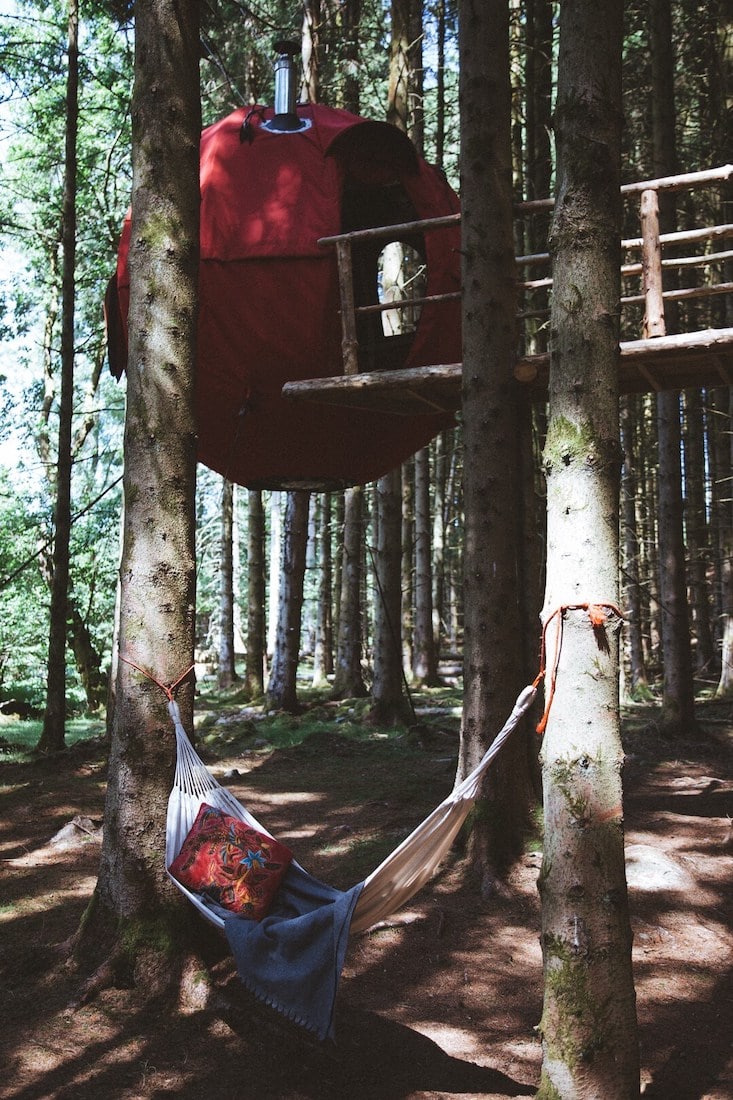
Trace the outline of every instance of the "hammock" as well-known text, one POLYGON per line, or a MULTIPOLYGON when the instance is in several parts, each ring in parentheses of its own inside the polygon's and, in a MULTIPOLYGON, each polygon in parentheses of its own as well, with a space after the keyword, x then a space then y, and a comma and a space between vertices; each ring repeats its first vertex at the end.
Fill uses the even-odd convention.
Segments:
MULTIPOLYGON (((244 920, 170 878, 205 919, 226 932, 242 982, 256 996, 322 1038, 333 1037, 333 1009, 349 933, 361 932, 391 915, 428 882, 447 853, 480 792, 483 775, 535 698, 536 688, 530 685, 521 692, 510 716, 477 766, 363 882, 342 893, 318 881, 294 861, 285 877, 272 910, 261 922, 244 920)), ((212 775, 194 749, 183 727, 177 703, 171 698, 168 709, 176 732, 177 760, 172 791, 168 802, 165 866, 169 869, 204 802, 272 837, 271 833, 212 775)))

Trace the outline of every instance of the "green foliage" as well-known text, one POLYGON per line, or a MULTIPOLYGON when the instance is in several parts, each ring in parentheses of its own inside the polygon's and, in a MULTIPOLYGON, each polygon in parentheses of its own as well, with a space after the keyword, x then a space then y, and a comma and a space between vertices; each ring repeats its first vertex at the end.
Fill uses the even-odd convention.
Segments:
MULTIPOLYGON (((18 0, 5 5, 0 20, 0 397, 4 413, 0 427, 0 465, 7 464, 0 485, 0 583, 51 540, 59 350, 60 246, 66 80, 67 7, 59 1, 18 0)), ((92 3, 81 10, 76 329, 75 455, 72 509, 79 516, 72 535, 72 597, 105 664, 111 648, 118 549, 119 489, 84 511, 120 475, 124 392, 102 369, 104 338, 101 305, 107 280, 114 269, 119 232, 130 194, 130 98, 132 83, 132 5, 122 0, 114 5, 92 3)), ((273 101, 273 39, 283 33, 300 36, 304 11, 286 0, 269 0, 251 9, 227 0, 202 10, 201 82, 204 125, 240 106, 273 101)), ((724 156, 722 86, 719 76, 721 7, 678 0, 672 7, 676 63, 678 154, 681 170, 703 167, 724 156)), ((321 5, 317 35, 319 99, 334 106, 343 106, 347 79, 357 80, 360 113, 378 120, 386 116, 391 9, 381 0, 364 0, 355 32, 346 27, 344 5, 321 5)), ((0 590, 0 698, 12 696, 41 706, 45 692, 48 551, 0 590)), ((624 89, 624 182, 652 174, 648 4, 625 4, 624 89)), ((218 625, 220 478, 202 469, 199 476, 197 645, 205 655, 215 655, 218 625)), ((512 8, 513 70, 517 189, 520 198, 529 159, 525 45, 529 42, 526 5, 512 8)), ((445 0, 444 168, 457 184, 458 128, 457 3, 445 0)), ((423 97, 426 157, 437 154, 439 4, 423 4, 423 97)), ((459 470, 444 509, 445 559, 454 576, 460 574, 463 532, 459 470)), ((317 597, 318 556, 313 553, 305 580, 304 643, 308 652, 317 597)), ((239 505, 239 568, 246 579, 245 493, 239 505)), ((714 188, 689 203, 709 203, 703 221, 721 222, 714 188)), ((638 235, 638 210, 628 203, 624 235, 638 235)), ((364 585, 365 635, 373 608, 374 586, 364 585)), ((331 545, 336 563, 341 540, 334 506, 331 545)), ((82 699, 78 679, 69 665, 71 699, 82 699)), ((337 615, 337 569, 334 565, 334 619, 337 615)), ((694 222, 696 211, 684 208, 680 217, 694 222)), ((639 335, 632 316, 625 337, 639 335)), ((450 637, 460 634, 459 607, 450 637)), ((461 456, 455 440, 447 448, 461 456)))
MULTIPOLYGON (((2 436, 16 462, 3 473, 0 549, 0 697, 14 696, 41 705, 45 694, 48 588, 51 555, 59 356, 60 254, 66 79, 67 6, 22 0, 2 16, 0 134, 4 156, 0 159, 0 245, 11 250, 10 274, 0 281, 0 327, 13 342, 3 360, 6 409, 13 409, 2 436)), ((131 40, 100 7, 84 9, 80 38, 80 106, 77 189, 76 332, 73 511, 79 517, 72 534, 72 601, 100 653, 110 651, 118 544, 119 493, 106 495, 89 511, 92 504, 116 478, 121 458, 122 395, 114 382, 101 374, 104 338, 101 304, 109 274, 114 269, 117 240, 129 192, 129 100, 131 81, 131 40)), ((68 669, 71 707, 82 704, 83 695, 73 668, 68 669)))

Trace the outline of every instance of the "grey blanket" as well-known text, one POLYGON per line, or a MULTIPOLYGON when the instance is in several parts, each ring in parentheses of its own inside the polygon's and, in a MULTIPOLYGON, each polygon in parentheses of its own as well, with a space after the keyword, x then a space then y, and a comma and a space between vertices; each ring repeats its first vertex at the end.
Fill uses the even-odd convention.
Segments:
POLYGON ((363 887, 363 882, 343 893, 318 881, 294 863, 288 870, 268 915, 260 922, 249 921, 229 912, 226 917, 225 929, 241 981, 248 990, 291 1020, 315 1033, 321 1040, 334 1038, 334 1015, 336 996, 344 961, 353 910, 363 887))

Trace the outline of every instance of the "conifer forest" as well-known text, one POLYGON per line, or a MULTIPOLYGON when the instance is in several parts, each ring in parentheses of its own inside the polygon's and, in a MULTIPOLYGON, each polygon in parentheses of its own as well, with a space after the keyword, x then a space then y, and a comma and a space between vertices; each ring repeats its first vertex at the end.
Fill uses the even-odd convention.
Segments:
POLYGON ((733 1089, 729 1044, 733 939, 729 882, 733 719, 733 11, 729 0, 565 0, 180 0, 5 0, 0 10, 0 801, 5 802, 0 917, 10 934, 0 956, 17 1019, 0 1052, 8 1098, 202 1096, 327 1100, 532 1095, 544 1100, 723 1100, 733 1089), (480 770, 470 806, 441 851, 437 915, 419 881, 377 925, 356 914, 339 993, 333 1051, 282 1018, 276 996, 241 988, 222 938, 191 913, 166 875, 176 709, 205 764, 340 892, 363 880, 432 808, 480 770), (484 774, 481 764, 519 697, 528 712, 484 774), (250 1083, 238 1081, 233 1065, 253 1065, 250 1083))

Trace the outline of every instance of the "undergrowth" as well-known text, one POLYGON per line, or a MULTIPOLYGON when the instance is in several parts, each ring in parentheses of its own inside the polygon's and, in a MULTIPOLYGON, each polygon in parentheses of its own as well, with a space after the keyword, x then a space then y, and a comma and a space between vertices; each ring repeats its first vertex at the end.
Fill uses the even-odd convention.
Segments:
MULTIPOLYGON (((36 747, 40 738, 43 724, 41 720, 0 716, 0 760, 11 763, 25 763, 34 756, 36 747)), ((96 716, 88 719, 78 718, 66 722, 66 747, 68 748, 105 736, 105 722, 96 716)))

